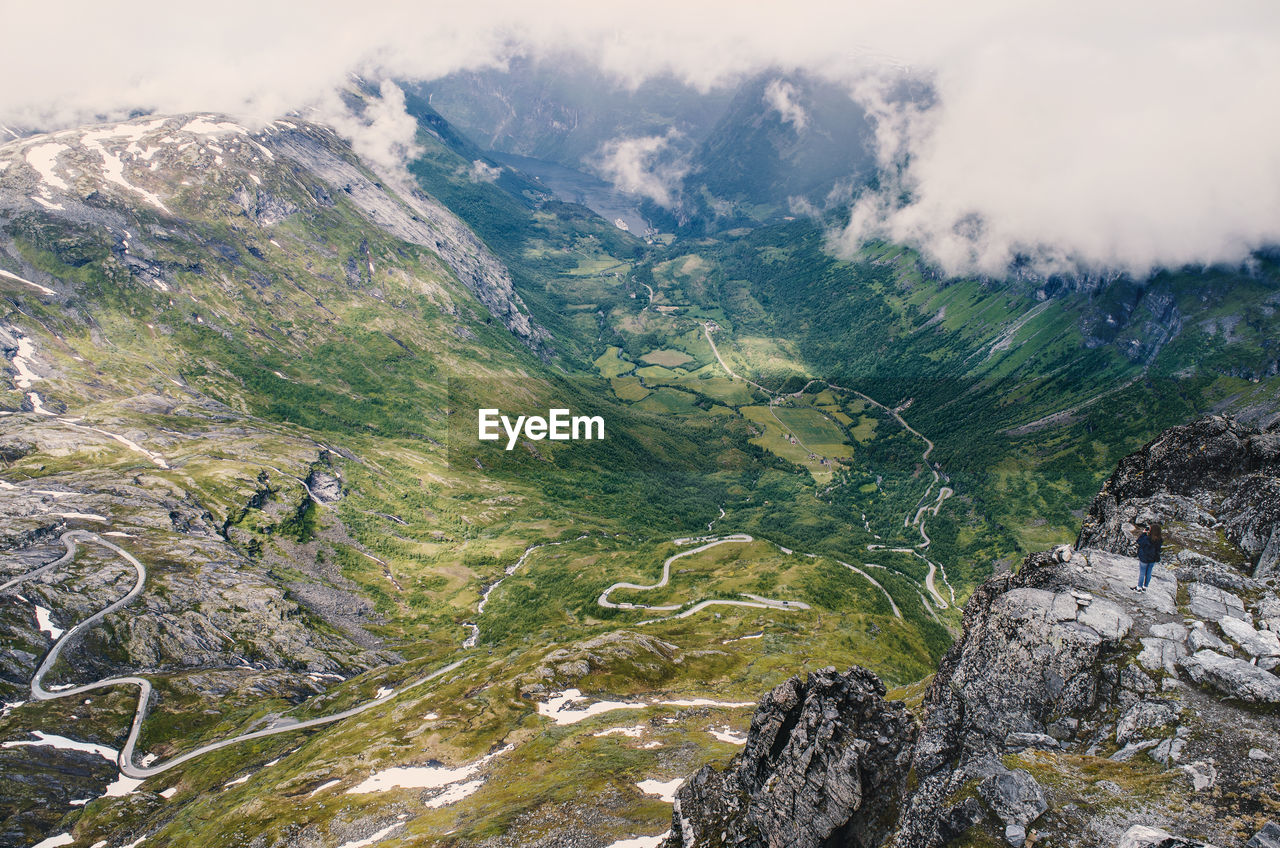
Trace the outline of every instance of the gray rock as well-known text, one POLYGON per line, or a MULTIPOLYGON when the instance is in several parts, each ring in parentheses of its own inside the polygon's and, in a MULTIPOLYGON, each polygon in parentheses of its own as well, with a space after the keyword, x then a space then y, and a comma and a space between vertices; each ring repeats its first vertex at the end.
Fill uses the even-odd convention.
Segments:
POLYGON ((1109 759, 1116 762, 1125 762, 1131 760, 1139 754, 1157 747, 1161 742, 1161 740, 1153 739, 1142 741, 1132 742, 1126 745, 1120 750, 1111 755, 1109 759))
POLYGON ((1257 627, 1262 630, 1268 630, 1274 632, 1280 632, 1280 599, 1273 595, 1267 595, 1259 600, 1256 610, 1257 627))
POLYGON ((1248 654, 1255 657, 1280 657, 1280 636, 1268 630, 1257 631, 1249 624, 1237 618, 1227 616, 1219 619, 1218 623, 1224 634, 1235 642, 1248 654))
POLYGON ((1187 626, 1173 622, 1158 624, 1152 625, 1149 629, 1151 634, 1156 637, 1177 642, 1184 642, 1190 633, 1187 626))
POLYGON ((1074 738, 1079 726, 1079 721, 1073 717, 1061 717, 1049 725, 1047 729, 1050 735, 1061 742, 1074 738))
POLYGON ((1027 835, 1025 827, 1014 824, 1006 825, 1005 832, 1005 839, 1007 843, 1015 848, 1020 848, 1025 844, 1027 835))
POLYGON ((1254 703, 1280 703, 1280 678, 1240 659, 1228 657, 1206 649, 1184 658, 1178 664, 1196 684, 1209 685, 1231 698, 1254 703))
POLYGON ((1249 618, 1241 599, 1232 593, 1204 583, 1194 582, 1187 585, 1189 597, 1189 607, 1191 614, 1197 618, 1217 621, 1225 616, 1246 620, 1249 618))
POLYGON ((1196 621, 1192 626, 1187 639, 1187 644, 1191 652, 1197 652, 1205 648, 1224 653, 1234 653, 1234 649, 1210 631, 1202 621, 1196 621))
POLYGON ((1094 629, 1104 640, 1118 640, 1124 637, 1132 626, 1132 618, 1128 615, 1115 604, 1108 601, 1096 601, 1086 608, 1081 609, 1077 618, 1080 623, 1094 629))
POLYGON ((1010 770, 1002 768, 984 780, 978 785, 978 793, 997 817, 1007 826, 1016 825, 1024 828, 1048 809, 1048 803, 1040 786, 1026 770, 1010 770))
POLYGON ((1273 759, 1271 755, 1262 749, 1256 748, 1251 748, 1247 755, 1249 759, 1257 761, 1270 761, 1273 759))
POLYGON ((1213 763, 1209 761, 1197 761, 1192 763, 1181 766, 1182 771, 1187 774, 1192 783, 1193 791, 1197 792, 1206 791, 1214 786, 1217 780, 1217 771, 1213 763))
POLYGON ((1006 747, 1012 751, 1018 751, 1030 748, 1055 749, 1059 747, 1059 741, 1051 735, 1040 733, 1018 732, 1009 734, 1005 740, 1006 747))
POLYGON ((1206 843, 1175 836, 1162 829, 1141 825, 1134 825, 1127 830, 1116 844, 1116 848, 1214 848, 1206 843))
POLYGON ((1183 641, 1173 641, 1168 639, 1151 637, 1143 637, 1141 641, 1143 648, 1137 658, 1142 667, 1152 671, 1162 671, 1169 674, 1176 674, 1178 660, 1187 655, 1187 650, 1183 641))
POLYGON ((1245 848, 1280 848, 1280 826, 1272 821, 1268 821, 1246 844, 1245 848))
POLYGON ((306 480, 306 484, 312 497, 323 503, 332 503, 341 499, 343 495, 342 482, 340 478, 336 473, 317 469, 313 469, 306 480))
POLYGON ((1117 724, 1116 735, 1117 744, 1126 745, 1149 735, 1146 731, 1167 727, 1175 722, 1177 715, 1176 710, 1163 701, 1142 701, 1127 710, 1117 724))
POLYGON ((842 675, 830 667, 811 673, 805 681, 795 676, 766 695, 754 715, 745 748, 720 772, 707 765, 680 788, 665 848, 689 848, 710 843, 757 847, 784 845, 800 848, 820 848, 837 832, 856 833, 869 844, 880 844, 888 834, 904 788, 917 725, 901 703, 884 701, 885 687, 873 673, 855 666, 842 675))

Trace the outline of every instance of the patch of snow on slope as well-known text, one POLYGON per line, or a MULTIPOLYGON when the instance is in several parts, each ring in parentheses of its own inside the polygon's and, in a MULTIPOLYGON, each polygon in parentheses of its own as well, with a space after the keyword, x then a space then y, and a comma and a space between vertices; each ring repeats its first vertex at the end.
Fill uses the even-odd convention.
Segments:
POLYGON ((670 834, 670 830, 656 836, 634 837, 620 840, 610 844, 607 848, 658 848, 667 838, 670 834))
POLYGON ((65 633, 65 629, 58 627, 52 623, 51 616, 51 610, 39 605, 35 605, 35 611, 38 627, 42 632, 46 632, 52 639, 57 640, 65 633))
POLYGON ((397 822, 378 831, 368 837, 353 841, 346 842, 337 848, 366 848, 385 838, 395 830, 403 826, 403 822, 397 822))
POLYGON ((376 772, 361 783, 347 790, 347 794, 361 794, 385 791, 396 787, 412 789, 437 789, 459 783, 471 777, 491 760, 512 750, 512 746, 507 746, 474 762, 454 768, 445 766, 395 767, 376 772))
POLYGON ((61 750, 74 750, 97 754, 114 763, 117 759, 119 753, 115 750, 106 746, 72 740, 66 737, 47 733, 40 731, 33 731, 33 735, 39 737, 35 740, 14 740, 0 743, 0 748, 6 748, 32 746, 40 746, 51 747, 61 750))
POLYGON ((190 121, 181 128, 182 131, 199 134, 216 135, 234 132, 244 135, 248 135, 248 130, 237 124, 230 122, 215 122, 205 118, 197 118, 190 121))
POLYGON ((75 841, 74 837, 69 833, 64 833, 46 838, 32 846, 32 848, 57 848, 57 846, 63 846, 71 844, 75 841))
POLYGON ((664 802, 673 803, 675 799, 675 793, 685 782, 683 778, 675 778, 668 781, 660 781, 653 779, 642 781, 636 784, 645 794, 657 796, 664 802))
POLYGON ((64 180, 55 173, 54 168, 60 153, 68 149, 68 145, 57 143, 42 143, 29 148, 26 153, 26 160, 31 167, 36 170, 44 183, 64 191, 69 191, 70 187, 64 180))

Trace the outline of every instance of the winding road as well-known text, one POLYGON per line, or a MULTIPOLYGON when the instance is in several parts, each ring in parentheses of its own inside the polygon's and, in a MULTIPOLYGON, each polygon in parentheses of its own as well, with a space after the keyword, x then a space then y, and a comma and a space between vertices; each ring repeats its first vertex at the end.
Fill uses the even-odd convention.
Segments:
MULTIPOLYGON (((930 512, 936 517, 945 501, 955 494, 950 486, 941 486, 934 503, 925 503, 942 480, 940 472, 930 463, 929 458, 935 447, 932 441, 907 423, 898 410, 886 406, 863 392, 834 384, 824 380, 815 379, 809 381, 796 395, 804 392, 809 386, 820 383, 833 389, 855 395, 894 418, 902 428, 924 442, 926 447, 920 458, 932 475, 932 481, 918 501, 914 513, 910 512, 904 517, 903 528, 916 527, 922 541, 915 546, 919 549, 926 549, 932 544, 925 528, 924 516, 930 512)), ((955 594, 943 567, 914 551, 910 550, 930 566, 925 582, 926 588, 936 601, 938 608, 944 610, 955 603, 955 594), (952 597, 950 605, 935 588, 935 574, 940 574, 952 597)), ((776 421, 807 451, 812 454, 795 433, 782 422, 772 410, 778 394, 734 372, 725 361, 712 338, 710 322, 703 322, 702 326, 706 340, 722 369, 733 379, 741 380, 765 392, 770 398, 769 409, 776 421)), ((867 545, 868 550, 883 549, 885 545, 867 545)), ((874 583, 869 576, 847 563, 842 564, 861 573, 874 583)), ((890 603, 900 618, 896 605, 890 596, 890 603)), ((870 533, 870 527, 864 514, 863 519, 870 533)))
MULTIPOLYGON (((619 589, 647 591, 665 587, 669 581, 671 564, 676 560, 693 555, 725 543, 749 543, 756 540, 746 533, 739 533, 706 542, 697 547, 672 555, 663 562, 661 579, 656 584, 642 585, 626 582, 617 582, 608 587, 598 598, 598 605, 613 609, 639 609, 653 611, 673 612, 682 609, 686 604, 660 606, 629 603, 615 603, 609 600, 609 594, 619 589)), ((781 601, 747 593, 741 593, 751 601, 725 600, 708 600, 700 602, 671 617, 684 618, 713 605, 726 605, 787 610, 808 610, 810 605, 797 601, 781 601)))
POLYGON ((143 779, 158 775, 204 754, 246 741, 329 724, 360 714, 459 667, 466 659, 449 664, 414 682, 345 711, 301 721, 281 721, 271 727, 209 743, 160 763, 144 767, 133 764, 136 745, 147 713, 153 686, 146 678, 131 675, 103 679, 90 683, 52 691, 44 688, 43 681, 66 645, 102 620, 105 616, 126 606, 142 592, 147 575, 145 567, 129 552, 91 532, 74 530, 62 534, 60 540, 67 551, 57 560, 0 584, 0 594, 8 594, 21 585, 73 561, 79 542, 90 542, 111 550, 134 568, 137 578, 133 587, 126 595, 70 628, 56 641, 35 672, 29 687, 33 700, 42 701, 73 697, 95 690, 123 685, 138 686, 139 697, 129 735, 118 755, 118 765, 121 773, 130 778, 143 779))

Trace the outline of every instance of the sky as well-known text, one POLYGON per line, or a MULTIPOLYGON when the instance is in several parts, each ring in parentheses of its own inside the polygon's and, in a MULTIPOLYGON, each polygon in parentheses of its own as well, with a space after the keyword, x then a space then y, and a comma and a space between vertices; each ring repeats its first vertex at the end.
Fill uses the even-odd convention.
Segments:
MULTIPOLYGON (((513 56, 580 52, 621 84, 637 84, 651 75, 673 74, 705 90, 766 69, 809 72, 844 85, 875 119, 883 190, 858 197, 847 225, 832 237, 837 250, 852 250, 871 237, 916 245, 948 272, 1002 273, 1015 258, 1045 270, 1120 270, 1142 275, 1157 267, 1242 262, 1258 247, 1280 243, 1280 3, 1224 2, 1060 0, 950 3, 909 0, 765 3, 653 0, 642 5, 577 0, 433 2, 223 2, 198 6, 142 0, 123 6, 93 2, 31 3, 5 0, 6 48, 0 55, 0 125, 50 129, 144 112, 212 111, 262 121, 300 108, 339 126, 365 155, 384 163, 413 153, 411 130, 396 90, 384 85, 385 108, 361 121, 345 115, 334 93, 354 73, 370 79, 428 80, 462 69, 500 67, 513 56), (927 83, 935 95, 927 107, 886 96, 905 76, 927 83)), ((793 90, 779 82, 764 104, 803 132, 807 117, 793 90)), ((661 176, 635 172, 626 139, 617 139, 618 181, 661 186, 661 176)))

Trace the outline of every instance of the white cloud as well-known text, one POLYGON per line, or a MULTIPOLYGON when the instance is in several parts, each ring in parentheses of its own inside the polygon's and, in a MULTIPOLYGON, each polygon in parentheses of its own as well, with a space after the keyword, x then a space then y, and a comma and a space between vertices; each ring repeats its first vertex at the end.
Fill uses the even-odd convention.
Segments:
POLYGON ((781 120, 785 123, 791 123, 797 132, 802 132, 807 128, 809 117, 804 107, 798 102, 798 92, 791 83, 780 79, 775 79, 769 83, 765 90, 763 100, 768 107, 779 114, 781 120))
MULTIPOLYGON (((862 199, 839 243, 847 248, 875 234, 917 244, 950 269, 998 270, 1014 254, 1032 255, 1049 268, 1072 263, 1143 270, 1154 265, 1238 260, 1258 245, 1280 241, 1280 113, 1271 104, 1280 85, 1280 4, 1267 0, 1213 4, 1195 0, 1043 0, 985 0, 941 5, 923 0, 800 0, 787 6, 721 0, 651 0, 642 16, 627 6, 594 0, 429 2, 403 0, 366 5, 353 24, 349 2, 280 3, 225 0, 212 15, 178 3, 136 0, 125 15, 107 3, 9 4, 5 31, 28 35, 9 39, 0 55, 0 78, 18 82, 0 87, 0 125, 47 129, 140 111, 222 111, 251 122, 310 107, 343 123, 332 93, 354 73, 370 78, 429 79, 462 68, 500 66, 513 55, 577 51, 601 65, 602 77, 632 84, 665 72, 705 88, 771 67, 802 71, 843 83, 878 116, 879 155, 892 172, 885 195, 862 199), (935 103, 925 110, 880 95, 886 68, 931 84, 935 103)), ((346 119, 344 132, 369 132, 365 155, 395 157, 413 144, 393 91, 371 115, 346 119)), ((652 196, 672 198, 663 174, 642 167, 651 141, 612 150, 621 175, 652 196)))
POLYGON ((477 159, 472 162, 471 168, 468 173, 470 181, 474 183, 490 183, 496 181, 501 174, 501 168, 489 165, 481 159, 477 159))
POLYGON ((670 209, 676 204, 678 184, 688 169, 684 162, 664 160, 663 156, 673 136, 669 134, 665 136, 648 136, 613 139, 605 144, 595 165, 600 175, 623 191, 648 198, 660 206, 670 209))
POLYGON ((353 150, 363 159, 385 173, 401 171, 409 160, 420 153, 421 148, 416 144, 417 121, 405 111, 405 97, 403 91, 391 80, 383 80, 379 87, 379 97, 366 99, 362 112, 355 113, 332 91, 310 110, 315 113, 308 116, 333 127, 340 133, 351 139, 353 150))

